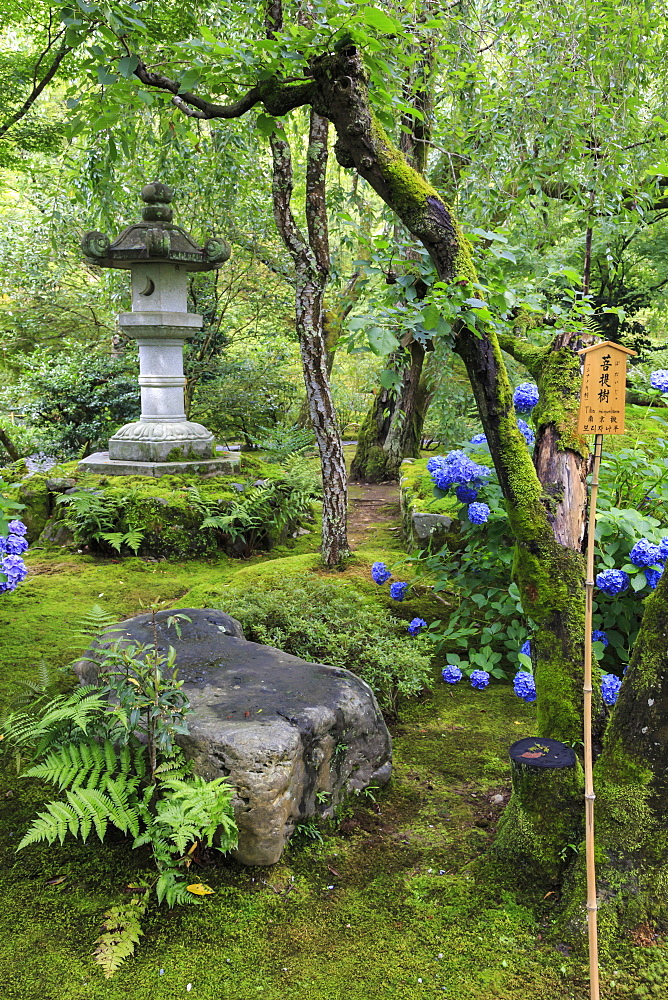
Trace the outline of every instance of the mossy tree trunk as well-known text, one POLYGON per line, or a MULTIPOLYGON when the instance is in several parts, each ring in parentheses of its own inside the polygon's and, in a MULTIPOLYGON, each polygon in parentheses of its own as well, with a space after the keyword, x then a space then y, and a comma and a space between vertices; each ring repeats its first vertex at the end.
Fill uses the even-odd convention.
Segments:
POLYGON ((360 429, 356 452, 351 468, 351 478, 358 481, 377 482, 398 479, 401 463, 406 457, 419 457, 421 436, 428 403, 431 397, 423 370, 425 350, 418 342, 412 341, 404 350, 393 355, 386 369, 397 375, 400 381, 397 387, 390 390, 382 387, 378 391, 360 429))
MULTIPOLYGON (((360 428, 356 453, 351 466, 351 479, 364 482, 380 482, 399 478, 401 462, 408 457, 419 457, 423 425, 431 398, 423 368, 426 356, 425 348, 410 337, 402 343, 402 349, 389 356, 385 371, 399 378, 391 389, 380 387, 360 428)), ((415 70, 404 86, 404 97, 413 104, 416 114, 406 113, 401 123, 400 150, 409 165, 422 176, 426 173, 430 135, 431 98, 429 85, 433 60, 433 50, 427 46, 420 51, 415 70)), ((419 298, 428 290, 418 277, 414 284, 419 298)), ((404 255, 410 260, 418 255, 409 248, 404 255)))

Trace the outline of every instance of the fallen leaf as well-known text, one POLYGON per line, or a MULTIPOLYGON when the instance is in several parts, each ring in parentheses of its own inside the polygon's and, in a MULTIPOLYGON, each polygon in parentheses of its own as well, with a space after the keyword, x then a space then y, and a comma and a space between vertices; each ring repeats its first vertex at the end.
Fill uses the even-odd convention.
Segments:
POLYGON ((196 840, 186 854, 190 855, 195 851, 198 845, 199 841, 197 840, 196 840))
POLYGON ((328 871, 333 875, 340 878, 340 874, 332 867, 328 865, 328 871))
POLYGON ((211 894, 214 894, 214 890, 207 885, 200 883, 196 883, 187 886, 186 889, 193 894, 199 896, 203 896, 211 894))
POLYGON ((547 899, 550 896, 555 894, 555 892, 554 891, 550 891, 544 895, 543 899, 547 899))
POLYGON ((44 884, 55 886, 63 883, 68 877, 67 875, 62 875, 49 880, 44 884))

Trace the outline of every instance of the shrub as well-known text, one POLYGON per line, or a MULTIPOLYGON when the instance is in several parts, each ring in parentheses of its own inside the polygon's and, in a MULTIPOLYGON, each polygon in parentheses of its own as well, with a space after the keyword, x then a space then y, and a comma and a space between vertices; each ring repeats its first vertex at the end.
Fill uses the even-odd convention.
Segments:
POLYGON ((39 436, 39 445, 47 454, 65 457, 75 457, 89 453, 108 441, 109 436, 122 424, 139 418, 140 407, 136 373, 136 359, 124 356, 118 358, 81 351, 55 357, 44 352, 37 352, 26 359, 20 381, 5 393, 11 403, 22 411, 39 436))
POLYGON ((421 637, 407 638, 405 621, 397 619, 343 582, 294 576, 268 579, 249 591, 236 589, 227 592, 223 610, 239 619, 247 639, 274 646, 310 661, 346 668, 359 676, 371 686, 383 710, 394 713, 401 697, 417 695, 431 680, 429 641, 421 637))

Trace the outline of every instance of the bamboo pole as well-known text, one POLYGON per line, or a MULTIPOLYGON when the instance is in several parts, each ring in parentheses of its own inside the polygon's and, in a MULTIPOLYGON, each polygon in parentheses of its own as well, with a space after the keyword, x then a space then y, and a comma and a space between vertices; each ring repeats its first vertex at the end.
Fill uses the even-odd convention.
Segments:
POLYGON ((586 564, 586 590, 584 668, 584 752, 586 828, 585 834, 587 886, 587 909, 590 971, 590 990, 591 1000, 600 1000, 597 928, 597 900, 595 864, 593 767, 592 746, 592 630, 594 577, 594 558, 596 511, 603 435, 598 434, 595 438, 588 525, 588 538, 586 564))

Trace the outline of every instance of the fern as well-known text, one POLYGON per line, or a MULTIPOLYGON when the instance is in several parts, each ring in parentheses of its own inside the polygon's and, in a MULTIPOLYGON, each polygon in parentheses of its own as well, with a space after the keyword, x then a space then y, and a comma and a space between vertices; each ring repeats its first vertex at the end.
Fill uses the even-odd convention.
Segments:
POLYGON ((117 617, 104 610, 99 604, 94 604, 90 610, 80 618, 77 624, 76 634, 87 639, 91 637, 99 637, 117 624, 117 617))
POLYGON ((231 786, 223 777, 209 782, 199 777, 194 777, 186 781, 182 779, 169 777, 161 782, 160 791, 169 793, 156 803, 155 824, 176 848, 180 855, 184 855, 190 843, 199 840, 212 847, 214 834, 220 830, 221 843, 218 850, 227 851, 236 844, 236 826, 230 801, 231 786))
POLYGON ((142 934, 141 919, 146 911, 148 904, 147 893, 140 897, 134 897, 128 902, 111 908, 104 914, 105 919, 102 925, 103 932, 96 942, 97 946, 93 954, 95 962, 102 967, 105 978, 111 978, 126 958, 132 956, 142 934))
POLYGON ((144 537, 144 532, 139 529, 135 528, 125 532, 121 531, 111 532, 99 532, 96 536, 109 544, 116 552, 120 553, 124 544, 136 554, 144 537))
MULTIPOLYGON (((107 688, 83 687, 68 696, 57 696, 39 708, 41 714, 13 713, 1 723, 9 745, 33 761, 23 776, 48 781, 60 791, 60 797, 46 804, 20 841, 17 851, 39 842, 63 843, 67 835, 85 841, 93 831, 103 841, 110 825, 133 838, 133 848, 150 847, 157 870, 155 886, 158 901, 172 905, 199 901, 188 890, 184 876, 189 864, 188 847, 200 842, 210 846, 219 833, 218 849, 226 851, 237 842, 231 801, 234 789, 222 778, 211 782, 189 776, 189 765, 174 744, 174 734, 187 731, 184 715, 190 710, 174 670, 169 678, 163 680, 162 668, 173 668, 173 649, 165 659, 151 646, 121 650, 114 644, 105 653, 107 688), (140 742, 141 733, 149 733, 148 746, 140 742), (156 698, 164 704, 156 715, 156 698)), ((148 902, 144 900, 110 910, 95 955, 109 977, 132 952, 140 934, 139 920, 148 902)), ((106 627, 105 614, 98 606, 87 616, 95 631, 101 622, 106 627)))

